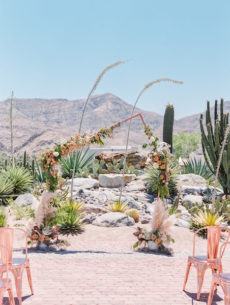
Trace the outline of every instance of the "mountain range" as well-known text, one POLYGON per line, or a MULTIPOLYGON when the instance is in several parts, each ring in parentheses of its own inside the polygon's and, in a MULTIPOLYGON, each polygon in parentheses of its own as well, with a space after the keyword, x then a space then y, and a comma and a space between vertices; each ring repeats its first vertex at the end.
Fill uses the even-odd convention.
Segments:
MULTIPOLYGON (((25 99, 20 99, 16 98, 13 103, 13 116, 14 142, 15 152, 19 154, 26 150, 28 153, 35 154, 49 147, 51 148, 54 143, 59 141, 63 142, 78 131, 81 116, 85 100, 49 99, 41 99, 37 98, 25 99)), ((83 131, 90 132, 96 131, 103 127, 108 127, 120 121, 129 117, 132 111, 132 106, 111 93, 100 95, 96 95, 91 98, 88 104, 83 122, 83 131)), ((0 152, 10 153, 9 105, 10 100, 0 101, 0 152)), ((199 118, 200 114, 196 114, 174 121, 174 134, 182 131, 199 133, 199 118)), ((142 110, 138 107, 134 113, 141 113, 146 123, 152 127, 156 136, 161 138, 162 134, 163 120, 163 116, 153 112, 142 110)), ((130 144, 137 146, 143 144, 146 139, 144 135, 142 122, 139 118, 135 118, 132 122, 130 137, 130 144)), ((113 138, 106 142, 107 146, 125 145, 125 141, 127 134, 127 123, 123 123, 119 128, 115 129, 113 138)), ((225 102, 225 111, 230 111, 230 102, 225 102)))

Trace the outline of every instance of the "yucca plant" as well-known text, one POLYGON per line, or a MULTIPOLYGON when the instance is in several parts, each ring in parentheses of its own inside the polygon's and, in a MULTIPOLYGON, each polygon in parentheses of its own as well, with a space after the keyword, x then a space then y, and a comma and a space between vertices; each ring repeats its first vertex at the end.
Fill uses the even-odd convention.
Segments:
POLYGON ((75 235, 81 232, 82 227, 81 222, 82 217, 79 211, 80 211, 83 205, 81 203, 77 202, 77 203, 73 200, 69 199, 67 205, 64 206, 60 211, 60 213, 59 218, 61 222, 58 226, 58 230, 61 234, 66 235, 75 235))
POLYGON ((189 159, 188 161, 184 161, 184 173, 187 174, 193 173, 194 174, 202 176, 205 179, 210 181, 210 178, 212 178, 212 176, 214 181, 214 177, 208 166, 203 160, 194 158, 195 159, 189 159))
POLYGON ((42 172, 41 166, 37 163, 39 162, 35 162, 35 177, 36 181, 40 182, 41 183, 45 183, 47 178, 47 177, 46 173, 42 172))
POLYGON ((119 212, 124 213, 127 209, 127 202, 126 204, 120 201, 115 201, 111 204, 109 204, 109 210, 112 212, 119 212))
POLYGON ((8 180, 9 181, 13 184, 13 193, 14 195, 18 195, 24 193, 29 190, 33 183, 33 178, 28 170, 22 167, 8 167, 6 171, 3 175, 4 179, 8 180))
POLYGON ((3 177, 0 177, 0 204, 3 205, 7 205, 8 203, 8 198, 9 200, 12 196, 14 191, 14 186, 12 182, 13 181, 8 180, 3 177))
POLYGON ((72 177, 75 159, 76 157, 76 162, 75 173, 77 174, 85 168, 90 165, 90 164, 93 160, 95 155, 95 153, 88 154, 89 152, 89 148, 88 148, 85 150, 83 149, 79 151, 75 152, 74 152, 66 157, 67 158, 62 158, 60 162, 61 167, 62 175, 64 178, 70 178, 72 177))
POLYGON ((209 226, 218 226, 222 224, 224 219, 223 216, 219 216, 216 212, 215 214, 209 211, 201 211, 193 217, 193 222, 194 222, 198 225, 202 227, 209 226))

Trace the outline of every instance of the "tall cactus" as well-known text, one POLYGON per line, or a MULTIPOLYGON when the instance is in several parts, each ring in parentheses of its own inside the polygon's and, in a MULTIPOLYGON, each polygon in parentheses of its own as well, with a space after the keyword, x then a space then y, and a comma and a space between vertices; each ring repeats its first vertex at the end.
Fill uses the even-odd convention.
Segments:
POLYGON ((169 144, 170 146, 170 151, 172 154, 173 142, 173 133, 174 115, 174 107, 172 104, 168 104, 166 107, 164 116, 163 131, 163 141, 169 144))
MULTIPOLYGON (((220 109, 220 117, 218 114, 218 103, 219 102, 215 101, 214 114, 214 124, 212 127, 212 122, 210 110, 210 101, 207 102, 206 119, 206 130, 205 132, 203 121, 203 116, 201 113, 200 120, 201 137, 202 143, 202 148, 205 159, 207 164, 214 175, 216 174, 219 156, 221 151, 222 144, 224 139, 225 132, 229 123, 229 113, 224 114, 224 102, 221 98, 220 109)), ((230 194, 230 136, 229 134, 223 151, 223 156, 220 165, 218 179, 223 188, 225 194, 230 194)))

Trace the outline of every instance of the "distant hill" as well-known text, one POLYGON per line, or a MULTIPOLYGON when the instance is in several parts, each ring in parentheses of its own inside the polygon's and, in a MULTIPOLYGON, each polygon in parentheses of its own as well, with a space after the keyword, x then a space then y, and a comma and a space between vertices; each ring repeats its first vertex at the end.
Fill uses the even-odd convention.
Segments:
MULTIPOLYGON (((80 118, 85 100, 49 99, 42 99, 32 98, 30 99, 15 99, 14 104, 14 123, 15 145, 15 153, 22 153, 25 149, 30 153, 36 153, 47 147, 52 147, 53 143, 59 141, 63 141, 76 133, 78 129, 80 118)), ((83 123, 83 131, 92 132, 98 130, 102 127, 107 127, 130 116, 133 107, 113 94, 94 95, 89 101, 83 123)), ((10 152, 10 146, 9 115, 9 99, 0 103, 0 152, 10 152)), ((174 134, 180 131, 189 132, 199 132, 199 114, 197 114, 175 121, 174 128, 174 134)), ((137 108, 135 113, 141 112, 144 118, 145 122, 151 126, 157 136, 161 137, 162 133, 163 116, 153 112, 141 110, 137 108)), ((146 138, 143 135, 143 127, 141 122, 138 118, 133 120, 132 125, 130 139, 130 144, 136 145, 140 145, 144 143, 146 138)), ((127 132, 127 122, 115 130, 113 139, 108 141, 107 145, 124 145, 127 132)), ((225 102, 225 111, 230 111, 230 102, 225 102)))

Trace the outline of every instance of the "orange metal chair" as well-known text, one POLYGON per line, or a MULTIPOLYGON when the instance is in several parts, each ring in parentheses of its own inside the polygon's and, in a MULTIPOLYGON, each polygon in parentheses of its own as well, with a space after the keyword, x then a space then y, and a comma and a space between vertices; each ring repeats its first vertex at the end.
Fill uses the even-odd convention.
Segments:
MULTIPOLYGON (((25 268, 27 272, 27 276, 29 284, 31 290, 31 294, 34 294, 33 289, 31 273, 30 268, 30 264, 27 252, 28 251, 27 242, 27 234, 23 229, 19 228, 0 228, 0 245, 3 239, 4 240, 5 240, 5 236, 11 236, 12 242, 12 246, 13 244, 14 236, 14 232, 16 231, 20 231, 25 237, 25 246, 19 249, 25 251, 25 257, 19 258, 14 258, 12 254, 9 258, 9 271, 11 271, 14 277, 15 281, 16 289, 19 305, 23 304, 22 303, 22 277, 23 271, 25 268)), ((0 266, 0 275, 7 271, 6 270, 5 266, 2 261, 2 263, 0 266)))
MULTIPOLYGON (((217 285, 220 285, 222 287, 224 294, 224 301, 225 305, 230 305, 230 273, 223 273, 221 270, 220 272, 214 273, 213 272, 212 278, 212 282, 207 305, 211 305, 213 298, 214 292, 217 287, 217 285)), ((220 256, 219 254, 220 260, 220 264, 226 247, 229 242, 227 242, 223 244, 220 249, 220 256)))
POLYGON ((9 264, 10 259, 11 261, 13 248, 12 246, 13 244, 13 237, 10 230, 9 232, 8 230, 7 234, 5 234, 4 238, 1 239, 2 245, 1 243, 0 248, 1 260, 6 272, 6 278, 1 277, 0 282, 0 305, 4 304, 3 303, 3 295, 6 289, 8 291, 9 299, 9 304, 11 305, 15 305, 14 298, 12 290, 12 286, 11 281, 8 276, 9 264))
POLYGON ((230 236, 230 231, 228 228, 219 226, 208 226, 198 230, 194 233, 193 244, 193 255, 188 257, 187 267, 184 281, 183 290, 185 290, 186 285, 191 265, 193 265, 197 270, 197 300, 199 300, 201 291, 203 284, 205 272, 209 268, 211 269, 213 274, 217 272, 222 272, 222 266, 221 262, 218 257, 218 252, 220 241, 221 231, 227 231, 228 233, 227 243, 230 236), (207 256, 195 255, 195 240, 197 233, 202 230, 207 230, 207 256))

